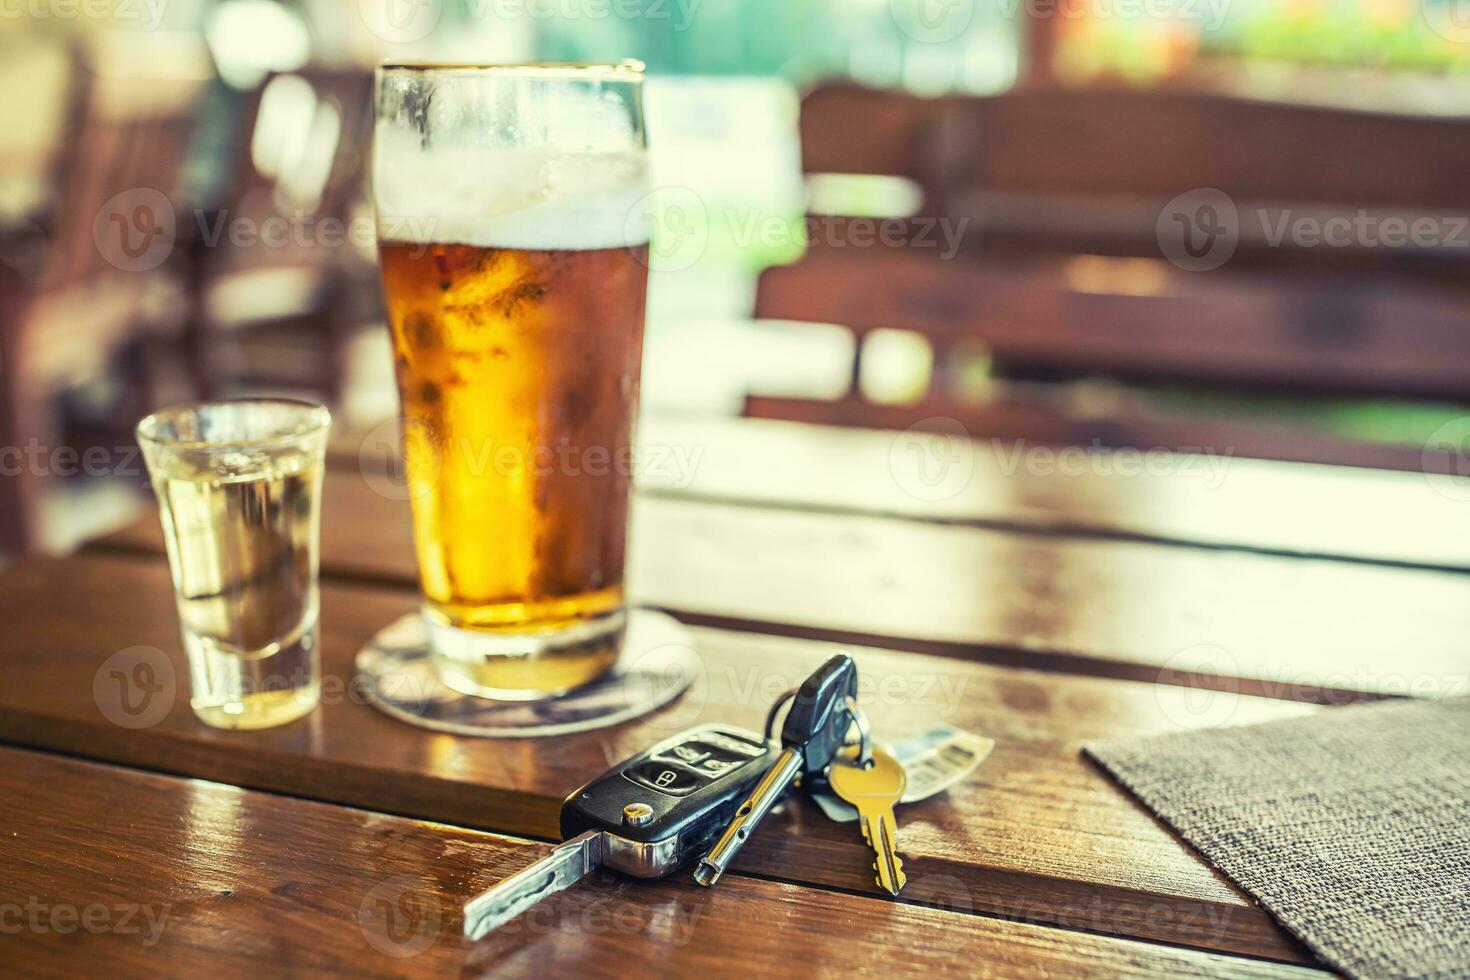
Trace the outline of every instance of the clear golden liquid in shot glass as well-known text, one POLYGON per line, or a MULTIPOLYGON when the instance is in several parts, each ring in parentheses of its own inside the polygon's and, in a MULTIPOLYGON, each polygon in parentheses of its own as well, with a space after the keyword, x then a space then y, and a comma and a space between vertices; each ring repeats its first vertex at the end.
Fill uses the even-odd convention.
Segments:
POLYGON ((143 440, 158 501, 190 672, 191 705, 199 718, 212 726, 230 729, 258 729, 284 724, 310 712, 319 701, 317 543, 325 429, 296 441, 243 447, 181 450, 143 440))

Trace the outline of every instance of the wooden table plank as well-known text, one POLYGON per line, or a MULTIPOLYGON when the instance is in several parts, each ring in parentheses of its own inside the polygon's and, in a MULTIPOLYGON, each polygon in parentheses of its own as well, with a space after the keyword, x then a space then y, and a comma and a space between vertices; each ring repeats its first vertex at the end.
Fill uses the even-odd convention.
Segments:
POLYGON ((1454 573, 1168 547, 1132 542, 1027 537, 982 529, 939 527, 895 520, 714 509, 706 505, 662 501, 637 511, 630 575, 633 594, 648 603, 697 617, 702 622, 1128 678, 1169 681, 1193 673, 1222 679, 1224 687, 1284 698, 1340 701, 1353 692, 1440 697, 1470 692, 1470 577, 1454 573))
POLYGON ((61 976, 95 972, 102 962, 112 975, 306 976, 555 975, 599 976, 721 974, 918 977, 973 970, 978 962, 1007 976, 1310 976, 1315 971, 1144 944, 737 877, 705 890, 682 878, 646 884, 601 874, 550 900, 478 944, 463 940, 459 910, 465 898, 545 852, 545 846, 444 826, 0 747, 0 900, 7 967, 21 974, 61 976), (754 922, 780 923, 752 940, 754 922))
MULTIPOLYGON (((10 680, 0 692, 0 739, 128 764, 458 824, 553 839, 560 798, 607 765, 689 725, 720 720, 759 729, 769 702, 833 652, 829 645, 707 630, 695 631, 703 673, 674 708, 606 731, 549 740, 474 740, 435 734, 394 721, 361 702, 350 682, 352 657, 377 627, 415 606, 413 596, 401 591, 327 583, 322 590, 324 697, 319 711, 294 725, 257 733, 223 733, 199 724, 186 705, 187 676, 166 568, 160 558, 94 556, 25 563, 0 576, 0 605, 17 612, 0 635, 0 654, 10 680), (157 709, 108 673, 123 649, 121 667, 146 656, 157 678, 172 678, 174 694, 157 709), (125 731, 124 697, 154 724, 125 731)), ((1265 914, 1187 849, 1078 752, 1086 740, 1213 724, 1280 718, 1317 710, 1311 706, 1170 687, 1029 672, 942 658, 854 649, 865 682, 861 698, 880 736, 903 737, 941 721, 994 736, 1000 746, 971 781, 901 812, 900 846, 910 877, 906 900, 964 904, 991 915, 1287 960, 1306 955, 1265 914)), ((803 799, 769 820, 740 856, 736 872, 874 894, 869 855, 852 827, 831 824, 803 799)))
MULTIPOLYGON (((1207 546, 1470 569, 1470 480, 1445 476, 1234 458, 1227 446, 1201 447, 1200 453, 1084 457, 1039 446, 752 419, 685 418, 649 413, 641 423, 640 487, 651 495, 876 515, 1019 530, 1190 543, 1207 546)), ((395 482, 382 460, 395 451, 396 427, 382 425, 339 432, 334 441, 334 464, 395 482)))
MULTIPOLYGON (((1200 549, 1124 540, 1073 539, 873 517, 743 507, 644 497, 635 505, 629 574, 630 589, 638 600, 704 623, 1139 679, 1176 678, 1190 672, 1223 679, 1224 686, 1277 697, 1331 699, 1345 692, 1434 695, 1470 692, 1470 576, 1450 572, 1200 549)), ((417 587, 407 503, 386 498, 355 472, 333 471, 328 475, 323 514, 323 574, 417 587)), ((162 553, 162 540, 156 516, 150 514, 100 546, 162 553)))

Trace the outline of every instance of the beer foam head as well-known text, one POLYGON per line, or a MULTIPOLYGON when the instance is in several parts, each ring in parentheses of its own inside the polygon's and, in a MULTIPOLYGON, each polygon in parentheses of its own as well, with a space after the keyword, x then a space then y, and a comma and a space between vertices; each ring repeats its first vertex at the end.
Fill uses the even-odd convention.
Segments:
POLYGON ((642 152, 563 154, 544 151, 456 146, 425 148, 412 134, 380 131, 375 142, 374 183, 379 239, 405 242, 459 244, 493 248, 578 250, 619 247, 647 243, 651 226, 646 205, 646 155, 642 152))

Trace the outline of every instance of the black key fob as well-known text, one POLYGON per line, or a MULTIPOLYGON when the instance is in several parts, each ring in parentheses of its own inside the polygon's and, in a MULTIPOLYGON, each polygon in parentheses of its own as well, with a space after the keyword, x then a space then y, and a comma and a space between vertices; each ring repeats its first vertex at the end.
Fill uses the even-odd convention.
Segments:
POLYGON ((569 795, 561 808, 560 823, 562 838, 568 840, 591 829, 605 832, 604 864, 638 878, 659 878, 702 856, 732 818, 736 809, 774 762, 779 752, 759 735, 734 726, 714 724, 688 730, 622 762, 569 795))
POLYGON ((802 776, 806 779, 823 773, 844 743, 852 718, 847 706, 847 698, 856 698, 858 677, 856 665, 848 654, 840 654, 831 658, 801 684, 795 693, 783 726, 781 738, 784 747, 799 748, 802 754, 802 776))
POLYGON ((843 745, 853 717, 847 706, 847 699, 856 698, 858 678, 856 665, 849 655, 841 654, 831 658, 801 684, 794 696, 783 726, 781 738, 783 746, 799 748, 802 754, 801 786, 810 792, 820 792, 828 786, 827 773, 832 760, 843 745))

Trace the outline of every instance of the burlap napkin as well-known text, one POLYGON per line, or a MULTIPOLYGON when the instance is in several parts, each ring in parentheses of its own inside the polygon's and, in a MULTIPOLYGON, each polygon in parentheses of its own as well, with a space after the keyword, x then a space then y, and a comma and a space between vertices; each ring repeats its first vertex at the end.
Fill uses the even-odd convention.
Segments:
POLYGON ((1087 745, 1086 752, 1333 967, 1355 977, 1470 977, 1470 698, 1436 702, 1401 701, 1328 709, 1312 716, 1279 722, 1087 745))

